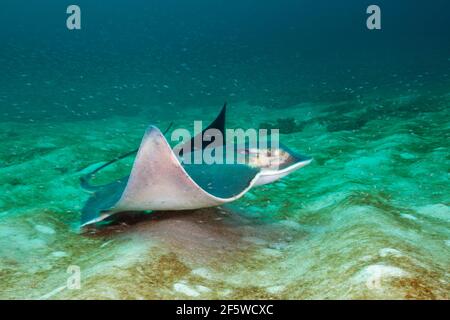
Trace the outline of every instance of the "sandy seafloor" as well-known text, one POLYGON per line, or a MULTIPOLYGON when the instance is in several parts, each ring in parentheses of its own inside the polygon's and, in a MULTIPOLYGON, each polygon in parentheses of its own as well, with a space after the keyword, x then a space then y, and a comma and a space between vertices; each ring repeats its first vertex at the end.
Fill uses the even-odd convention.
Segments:
MULTIPOLYGON (((399 94, 384 98, 367 96, 326 103, 306 102, 284 109, 276 109, 245 102, 230 101, 228 127, 259 127, 262 123, 282 127, 281 142, 302 153, 314 157, 313 163, 274 184, 255 188, 240 200, 222 207, 195 211, 124 215, 116 223, 81 233, 79 229, 80 210, 89 195, 79 188, 79 178, 91 165, 101 163, 136 147, 149 121, 149 115, 113 116, 100 119, 69 121, 3 121, 0 131, 0 298, 67 299, 79 298, 120 299, 242 298, 331 299, 449 299, 450 247, 449 170, 450 94, 399 94), (70 264, 81 267, 81 290, 65 288, 70 264)), ((188 107, 175 113, 169 106, 154 114, 154 124, 164 129, 172 119, 176 126, 192 128, 192 120, 212 120, 219 106, 188 107)), ((128 161, 98 176, 97 182, 108 181, 128 169, 128 161)))

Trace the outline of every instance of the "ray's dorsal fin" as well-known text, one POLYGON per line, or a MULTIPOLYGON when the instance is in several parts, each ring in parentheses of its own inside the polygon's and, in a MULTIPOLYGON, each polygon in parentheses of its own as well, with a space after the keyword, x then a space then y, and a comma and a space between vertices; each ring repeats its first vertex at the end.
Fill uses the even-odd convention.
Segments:
POLYGON ((225 102, 219 114, 216 118, 207 128, 202 131, 202 134, 204 134, 207 130, 211 129, 215 129, 219 130, 222 134, 224 138, 224 142, 225 140, 225 128, 226 114, 227 102, 225 102))
MULTIPOLYGON (((226 140, 225 131, 226 114, 227 102, 225 102, 220 112, 213 122, 206 128, 202 132, 198 134, 185 144, 190 144, 191 152, 195 151, 195 146, 198 144, 195 144, 196 139, 200 139, 201 141, 202 150, 212 143, 203 139, 204 135, 207 130, 214 129, 219 130, 222 135, 224 144, 226 140)), ((179 156, 183 156, 184 144, 180 147, 179 156)))

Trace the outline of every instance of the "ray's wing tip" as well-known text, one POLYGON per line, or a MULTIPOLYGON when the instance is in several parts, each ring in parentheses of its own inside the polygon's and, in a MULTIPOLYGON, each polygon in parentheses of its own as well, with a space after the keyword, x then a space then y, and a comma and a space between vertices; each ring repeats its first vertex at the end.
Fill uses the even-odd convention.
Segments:
POLYGON ((314 159, 313 157, 307 156, 302 155, 299 159, 298 161, 304 164, 305 166, 311 163, 314 159))
POLYGON ((79 225, 80 230, 82 230, 88 227, 94 226, 95 224, 100 222, 104 220, 110 216, 112 214, 97 214, 99 215, 95 218, 87 218, 89 219, 84 218, 81 219, 80 226, 79 225))
POLYGON ((148 125, 145 131, 146 136, 147 134, 158 133, 158 132, 161 133, 161 130, 156 126, 152 124, 148 125))
POLYGON ((313 157, 306 155, 301 154, 288 148, 285 146, 283 146, 284 151, 288 152, 295 160, 295 162, 302 163, 304 163, 304 165, 307 165, 311 163, 314 159, 313 157))
POLYGON ((146 140, 150 138, 153 139, 158 139, 162 138, 165 139, 164 133, 156 126, 154 125, 149 125, 146 129, 143 138, 143 140, 146 140))

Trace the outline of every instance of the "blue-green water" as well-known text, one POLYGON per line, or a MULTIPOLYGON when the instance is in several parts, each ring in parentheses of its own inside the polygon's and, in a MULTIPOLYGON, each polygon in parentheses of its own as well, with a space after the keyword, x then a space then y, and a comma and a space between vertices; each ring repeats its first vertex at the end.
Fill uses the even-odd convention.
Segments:
MULTIPOLYGON (((382 14, 382 30, 369 31, 366 27, 368 1, 326 1, 133 1, 123 2, 77 1, 82 13, 82 30, 69 31, 65 26, 67 2, 47 1, 2 1, 0 19, 0 298, 124 298, 128 299, 199 298, 345 298, 448 299, 450 259, 449 158, 450 108, 450 31, 447 1, 378 1, 382 14), (137 147, 148 123, 164 128, 172 121, 176 127, 192 128, 194 120, 212 121, 225 99, 229 103, 228 124, 231 128, 281 127, 281 142, 296 150, 314 157, 314 163, 274 184, 256 188, 237 202, 218 208, 184 212, 125 216, 114 224, 84 233, 79 232, 80 211, 88 196, 79 186, 79 178, 88 166, 108 160, 137 147), (69 265, 81 267, 81 289, 72 290, 66 287, 69 265)), ((105 171, 97 181, 109 181, 129 169, 129 160, 105 171)))

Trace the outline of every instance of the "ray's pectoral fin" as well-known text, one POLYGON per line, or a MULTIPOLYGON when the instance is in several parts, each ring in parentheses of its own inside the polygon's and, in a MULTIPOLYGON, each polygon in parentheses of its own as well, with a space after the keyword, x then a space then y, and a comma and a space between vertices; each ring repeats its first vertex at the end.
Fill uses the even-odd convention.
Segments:
POLYGON ((82 226, 95 223, 105 219, 112 214, 111 210, 120 199, 125 189, 127 183, 127 179, 121 179, 107 185, 97 187, 97 189, 91 196, 87 201, 82 210, 82 214, 81 223, 82 226))
POLYGON ((225 166, 220 170, 214 166, 202 165, 190 172, 195 178, 191 176, 181 164, 162 133, 158 128, 150 125, 143 138, 132 168, 130 176, 103 187, 94 193, 87 202, 83 210, 82 226, 98 222, 114 213, 125 211, 162 210, 188 210, 216 206, 233 200, 243 195, 244 191, 251 185, 259 171, 246 166, 231 165, 225 166), (238 183, 230 183, 229 189, 217 187, 209 191, 212 181, 220 182, 221 175, 234 178, 238 183))
MULTIPOLYGON (((98 222, 102 220, 118 210, 115 210, 127 188, 129 177, 125 177, 112 183, 106 185, 96 186, 91 185, 90 181, 94 174, 117 161, 122 159, 135 153, 142 148, 147 148, 151 143, 148 138, 152 137, 160 145, 166 145, 163 135, 171 128, 172 122, 169 127, 165 130, 164 134, 160 134, 159 130, 153 127, 149 128, 144 136, 143 140, 139 149, 133 150, 110 161, 80 178, 81 187, 86 190, 92 193, 82 210, 82 217, 81 222, 82 226, 98 222)), ((227 103, 225 103, 216 119, 200 134, 190 140, 186 143, 190 145, 188 150, 192 151, 194 147, 194 142, 196 138, 202 140, 202 148, 204 148, 210 143, 202 139, 207 130, 212 129, 218 130, 224 137, 225 133, 225 120, 227 103)), ((159 158, 163 158, 172 152, 167 144, 164 151, 158 150, 163 155, 159 158)), ((158 162, 158 154, 155 155, 156 149, 151 156, 154 162, 158 162)), ((136 160, 143 158, 142 152, 140 157, 138 155, 135 160, 135 165, 142 163, 136 160)), ((136 178, 137 174, 135 172, 132 182, 136 183, 136 178)), ((128 188, 130 190, 131 184, 128 188)))

